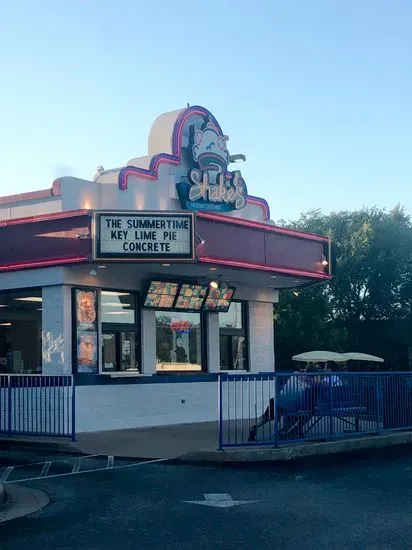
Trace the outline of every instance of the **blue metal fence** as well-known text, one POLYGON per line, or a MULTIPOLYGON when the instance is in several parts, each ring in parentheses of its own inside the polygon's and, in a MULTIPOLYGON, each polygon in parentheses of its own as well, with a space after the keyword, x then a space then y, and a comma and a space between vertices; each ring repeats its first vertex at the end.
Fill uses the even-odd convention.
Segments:
POLYGON ((28 435, 58 437, 65 437, 75 440, 75 388, 73 376, 21 375, 0 374, 0 434, 9 436, 18 435, 28 435))
POLYGON ((219 448, 242 446, 270 445, 275 446, 294 442, 327 440, 388 431, 412 429, 412 373, 406 372, 352 373, 341 372, 337 373, 296 373, 222 374, 219 378, 219 448))

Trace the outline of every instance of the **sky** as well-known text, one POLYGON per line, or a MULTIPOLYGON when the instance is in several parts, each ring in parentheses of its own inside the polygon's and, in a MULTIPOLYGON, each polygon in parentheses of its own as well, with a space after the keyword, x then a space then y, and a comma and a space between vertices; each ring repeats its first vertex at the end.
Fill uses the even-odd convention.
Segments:
POLYGON ((412 215, 412 0, 209 0, 205 2, 157 0, 0 0, 0 156, 3 161, 0 196, 49 188, 56 177, 66 175, 92 179, 99 164, 106 169, 125 165, 128 159, 146 154, 149 128, 159 114, 189 105, 202 105, 212 112, 229 138, 228 147, 231 153, 244 153, 248 159, 241 167, 250 194, 268 199, 273 219, 294 219, 309 209, 321 209, 325 212, 371 206, 391 208, 399 202, 412 215))

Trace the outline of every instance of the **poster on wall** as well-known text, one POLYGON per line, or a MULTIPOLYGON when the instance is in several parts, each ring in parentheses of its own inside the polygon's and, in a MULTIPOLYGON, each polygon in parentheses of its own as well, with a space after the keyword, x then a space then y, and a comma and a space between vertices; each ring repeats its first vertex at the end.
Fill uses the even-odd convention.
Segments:
POLYGON ((98 373, 98 332, 97 301, 97 291, 86 289, 74 289, 74 304, 75 308, 74 317, 75 343, 76 341, 75 352, 75 371, 78 373, 98 373))

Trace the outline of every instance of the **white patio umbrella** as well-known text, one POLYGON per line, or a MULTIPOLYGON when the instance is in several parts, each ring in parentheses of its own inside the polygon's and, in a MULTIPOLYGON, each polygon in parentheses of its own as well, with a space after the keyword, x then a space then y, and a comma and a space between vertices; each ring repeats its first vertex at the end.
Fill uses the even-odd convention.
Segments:
POLYGON ((348 353, 343 353, 342 356, 346 358, 345 360, 363 361, 372 362, 383 363, 384 359, 373 355, 356 352, 346 352, 348 353))
POLYGON ((342 354, 334 352, 326 351, 310 351, 293 356, 292 359, 293 361, 306 362, 323 363, 331 361, 334 362, 343 362, 347 360, 342 354))

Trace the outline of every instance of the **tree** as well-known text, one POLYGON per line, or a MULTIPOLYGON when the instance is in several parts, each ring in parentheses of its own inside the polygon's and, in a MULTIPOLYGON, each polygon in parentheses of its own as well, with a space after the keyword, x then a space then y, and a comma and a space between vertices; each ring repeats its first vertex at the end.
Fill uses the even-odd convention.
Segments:
POLYGON ((379 321, 411 318, 412 305, 412 226, 410 218, 400 206, 390 211, 374 208, 349 212, 345 211, 325 215, 320 211, 311 211, 302 215, 298 221, 281 224, 297 229, 330 236, 333 244, 333 278, 331 282, 302 290, 297 296, 292 292, 282 293, 275 316, 278 350, 286 360, 286 353, 296 353, 316 348, 344 350, 347 343, 347 328, 361 321, 379 321))

